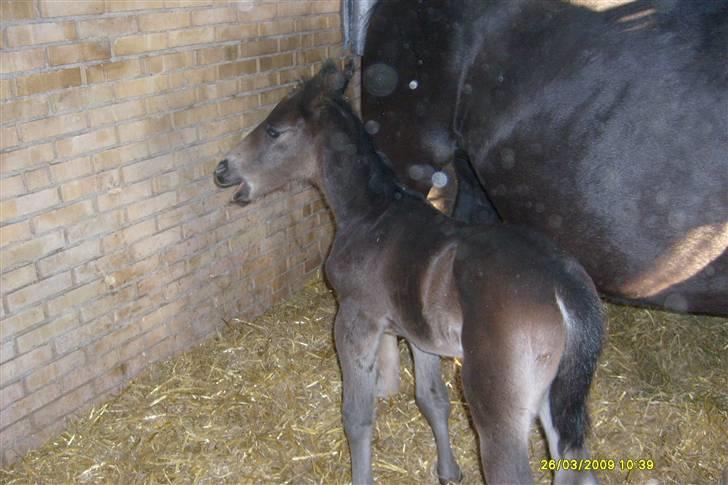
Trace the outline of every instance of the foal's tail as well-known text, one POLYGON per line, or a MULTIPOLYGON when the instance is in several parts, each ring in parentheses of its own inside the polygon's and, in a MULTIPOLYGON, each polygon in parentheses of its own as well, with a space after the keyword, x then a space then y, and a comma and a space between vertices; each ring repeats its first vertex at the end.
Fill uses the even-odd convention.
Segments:
POLYGON ((585 435, 589 424, 589 418, 586 403, 592 379, 602 347, 604 331, 604 322, 601 303, 592 282, 584 272, 586 279, 580 278, 556 291, 556 300, 565 322, 567 338, 565 350, 559 365, 556 376, 550 387, 549 402, 552 422, 558 433, 558 450, 560 458, 570 450, 578 450, 583 448, 585 435))

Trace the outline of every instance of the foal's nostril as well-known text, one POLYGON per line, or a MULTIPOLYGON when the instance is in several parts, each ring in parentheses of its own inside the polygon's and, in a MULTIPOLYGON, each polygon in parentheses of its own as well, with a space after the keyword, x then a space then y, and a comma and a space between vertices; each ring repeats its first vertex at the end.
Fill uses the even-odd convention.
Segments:
POLYGON ((228 161, 229 160, 225 159, 220 162, 219 163, 215 170, 215 174, 217 175, 221 175, 225 173, 228 169, 228 161))

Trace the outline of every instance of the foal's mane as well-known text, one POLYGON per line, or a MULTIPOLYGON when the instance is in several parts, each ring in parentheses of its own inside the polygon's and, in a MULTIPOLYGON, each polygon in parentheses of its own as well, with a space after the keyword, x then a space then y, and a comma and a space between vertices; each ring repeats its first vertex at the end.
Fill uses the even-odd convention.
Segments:
MULTIPOLYGON (((389 164, 387 164, 376 148, 371 136, 366 130, 362 121, 356 113, 347 98, 339 90, 322 95, 321 115, 330 119, 330 122, 349 136, 356 147, 357 156, 364 158, 373 171, 370 183, 377 183, 387 193, 396 197, 403 195, 411 196, 421 200, 425 200, 424 196, 420 193, 410 189, 403 185, 389 164)), ((318 95, 321 96, 320 86, 316 86, 315 83, 307 81, 303 83, 304 99, 317 93, 312 91, 318 89, 318 95)))

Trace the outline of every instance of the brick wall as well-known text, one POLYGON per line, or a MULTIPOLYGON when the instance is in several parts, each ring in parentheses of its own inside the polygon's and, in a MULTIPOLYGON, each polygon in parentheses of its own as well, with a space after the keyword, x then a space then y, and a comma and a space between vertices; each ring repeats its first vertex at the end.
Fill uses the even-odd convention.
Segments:
POLYGON ((257 124, 299 77, 313 74, 323 58, 341 56, 339 0, 294 1, 138 0, 1 0, 0 127, 0 230, 2 291, 0 343, 0 449, 5 464, 58 431, 65 418, 108 396, 150 362, 170 355, 202 339, 231 316, 252 317, 297 287, 318 268, 330 241, 332 222, 316 191, 300 183, 244 209, 227 204, 232 192, 215 188, 210 177, 216 163, 245 132, 257 124))

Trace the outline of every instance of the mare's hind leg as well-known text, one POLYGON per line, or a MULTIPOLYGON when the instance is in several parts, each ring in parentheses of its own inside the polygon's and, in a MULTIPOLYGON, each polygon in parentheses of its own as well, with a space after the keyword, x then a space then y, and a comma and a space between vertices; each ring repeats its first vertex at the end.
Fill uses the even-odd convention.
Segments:
POLYGON ((438 475, 441 483, 446 483, 450 481, 459 482, 462 478, 462 473, 453 455, 450 442, 448 426, 448 420, 450 412, 450 404, 447 390, 442 379, 440 360, 439 356, 427 353, 417 349, 414 345, 410 345, 414 359, 416 387, 416 402, 420 410, 426 418, 432 429, 436 442, 438 458, 438 475))
POLYGON ((379 347, 378 366, 376 386, 376 393, 377 397, 389 397, 394 395, 399 391, 400 381, 400 363, 399 350, 397 336, 392 334, 384 333, 381 337, 379 347))
POLYGON ((377 355, 380 338, 382 334, 382 325, 367 316, 355 305, 342 301, 335 320, 334 331, 336 349, 342 370, 343 386, 343 424, 350 448, 352 464, 352 480, 354 484, 373 484, 371 460, 371 445, 373 428, 377 355))

